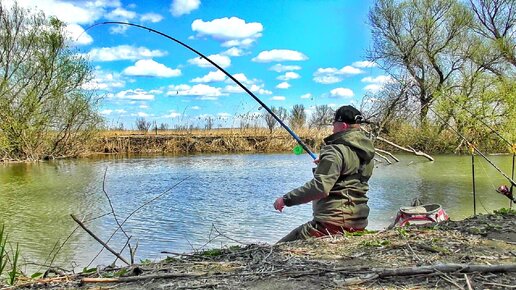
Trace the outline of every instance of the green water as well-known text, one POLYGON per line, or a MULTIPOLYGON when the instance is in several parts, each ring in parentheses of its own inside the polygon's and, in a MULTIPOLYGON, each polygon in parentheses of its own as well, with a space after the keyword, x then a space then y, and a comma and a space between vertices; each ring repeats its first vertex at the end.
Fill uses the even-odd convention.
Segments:
MULTIPOLYGON (((119 157, 108 157, 77 160, 67 160, 30 164, 0 164, 0 224, 5 224, 11 242, 19 242, 26 271, 36 271, 39 267, 33 264, 58 265, 67 269, 82 269, 85 265, 110 264, 114 259, 109 253, 103 253, 91 261, 102 247, 75 224, 70 214, 85 220, 87 227, 105 241, 117 227, 112 215, 106 194, 110 197, 114 210, 121 220, 134 213, 124 226, 133 243, 138 242, 137 259, 159 259, 165 256, 161 251, 188 252, 204 248, 235 244, 235 240, 243 243, 274 242, 298 225, 311 219, 311 205, 288 208, 281 214, 274 211, 272 205, 274 199, 310 179, 312 163, 308 155, 278 154, 244 154, 240 155, 202 155, 186 157, 157 156, 119 157), (141 205, 167 190, 166 194, 136 212, 141 205)), ((371 211, 368 229, 384 229, 393 219, 399 207, 409 205, 415 197, 425 202, 440 203, 453 220, 473 215, 471 156, 433 156, 437 159, 432 163, 421 157, 400 155, 401 162, 392 165, 378 164, 370 182, 369 203, 371 211)), ((509 205, 508 199, 493 190, 501 184, 509 184, 501 175, 480 157, 476 157, 476 213, 486 213, 509 205)), ((489 156, 509 176, 512 168, 512 156, 489 156)), ((127 238, 118 232, 108 245, 120 251, 127 238)))

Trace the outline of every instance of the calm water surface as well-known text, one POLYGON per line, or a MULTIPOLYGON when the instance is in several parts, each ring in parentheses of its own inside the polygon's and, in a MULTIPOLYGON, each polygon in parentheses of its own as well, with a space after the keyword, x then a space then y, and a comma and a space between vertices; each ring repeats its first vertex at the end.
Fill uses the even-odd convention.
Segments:
MULTIPOLYGON (((167 256, 160 251, 189 252, 207 247, 217 247, 234 244, 238 241, 248 243, 273 243, 298 225, 311 219, 311 205, 288 208, 281 214, 274 211, 272 205, 275 198, 302 184, 310 179, 313 165, 308 155, 278 154, 243 154, 239 155, 203 155, 183 157, 160 156, 124 157, 106 157, 94 159, 69 160, 32 164, 16 164, 0 165, 0 224, 4 224, 12 242, 19 242, 24 260, 30 270, 36 269, 34 263, 59 265, 68 269, 85 267, 102 247, 77 226, 70 214, 85 220, 86 226, 106 242, 116 228, 116 223, 112 216, 104 214, 112 212, 102 187, 111 199, 114 210, 121 221, 147 202, 168 190, 164 195, 135 212, 123 226, 134 244, 138 242, 137 259, 158 259, 167 256)), ((401 162, 391 165, 378 164, 370 182, 369 203, 371 210, 368 229, 383 229, 392 221, 399 207, 409 205, 413 198, 418 197, 423 201, 441 204, 453 220, 473 215, 471 156, 437 156, 434 163, 420 157, 401 154, 401 162)), ((483 213, 509 206, 509 200, 493 191, 497 186, 509 183, 479 156, 476 161, 477 213, 483 213)), ((512 156, 492 156, 492 160, 507 173, 511 174, 512 156)), ((109 244, 119 251, 127 240, 122 233, 117 233, 109 244)), ((107 265, 113 261, 113 257, 103 252, 91 265, 107 265)))

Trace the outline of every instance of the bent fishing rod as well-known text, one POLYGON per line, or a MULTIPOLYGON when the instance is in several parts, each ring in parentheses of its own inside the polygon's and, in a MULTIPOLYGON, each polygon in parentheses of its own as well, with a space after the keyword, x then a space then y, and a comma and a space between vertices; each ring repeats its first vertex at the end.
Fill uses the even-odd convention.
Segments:
POLYGON ((179 44, 200 56, 203 60, 204 59, 221 71, 237 84, 246 92, 265 109, 268 113, 272 115, 273 117, 297 142, 315 161, 317 158, 295 132, 286 125, 274 112, 253 93, 239 81, 216 63, 203 54, 197 50, 188 45, 181 41, 171 36, 164 33, 148 27, 141 25, 127 22, 111 21, 107 21, 94 24, 85 29, 85 32, 90 29, 96 26, 113 24, 120 25, 124 25, 131 26, 143 29, 157 34, 167 38, 179 44))

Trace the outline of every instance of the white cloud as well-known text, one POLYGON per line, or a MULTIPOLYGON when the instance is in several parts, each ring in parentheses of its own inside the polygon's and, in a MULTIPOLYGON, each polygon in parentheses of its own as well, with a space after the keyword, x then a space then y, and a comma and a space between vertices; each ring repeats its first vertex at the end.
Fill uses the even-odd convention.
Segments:
POLYGON ((309 99, 313 96, 312 95, 311 93, 306 93, 308 94, 305 94, 299 97, 302 99, 309 99))
POLYGON ((92 43, 93 42, 93 38, 87 33, 85 31, 80 25, 76 24, 68 24, 65 29, 65 33, 70 37, 70 39, 74 44, 79 45, 87 45, 92 43))
MULTIPOLYGON (((117 0, 111 1, 73 1, 45 0, 40 0, 36 1, 17 1, 20 6, 25 8, 42 10, 48 16, 55 16, 62 21, 68 24, 72 23, 79 24, 91 24, 102 17, 107 9, 121 7, 121 3, 117 0)), ((10 7, 13 5, 14 1, 6 0, 4 7, 10 7)))
POLYGON ((163 21, 163 16, 159 14, 155 13, 145 13, 140 16, 140 21, 144 22, 148 21, 152 23, 156 23, 161 21, 162 19, 163 21))
POLYGON ((188 14, 194 10, 198 9, 201 3, 200 0, 173 0, 171 4, 170 10, 171 14, 175 17, 178 17, 182 15, 188 14))
POLYGON ((235 40, 237 39, 233 40, 226 41, 221 44, 221 46, 226 47, 233 47, 237 46, 242 47, 249 47, 252 43, 256 41, 256 39, 254 38, 247 38, 249 39, 235 40))
POLYGON ((263 28, 262 24, 257 22, 247 23, 243 20, 237 17, 233 17, 229 18, 225 17, 205 22, 201 19, 197 19, 193 21, 191 26, 193 31, 197 32, 199 36, 210 36, 215 39, 223 41, 226 41, 225 46, 233 46, 248 45, 258 38, 262 35, 263 28), (232 43, 226 43, 230 41, 236 41, 232 43))
POLYGON ((120 74, 116 73, 106 72, 98 68, 94 69, 94 78, 90 81, 83 85, 83 89, 88 90, 102 90, 111 91, 117 88, 121 88, 125 86, 125 82, 120 74))
POLYGON ((301 67, 299 66, 293 65, 289 65, 275 64, 275 65, 270 67, 269 69, 277 72, 292 71, 297 70, 301 70, 301 67))
POLYGON ((281 82, 283 83, 279 83, 276 87, 276 88, 283 89, 288 89, 291 85, 287 82, 281 82))
POLYGON ((177 95, 184 96, 199 96, 203 99, 209 99, 211 100, 217 97, 222 95, 220 88, 213 87, 203 84, 197 84, 193 86, 182 84, 183 85, 171 86, 170 85, 170 89, 167 93, 168 96, 173 96, 177 95))
POLYGON ((114 47, 94 48, 87 53, 87 57, 88 57, 93 61, 105 61, 128 60, 134 60, 144 58, 160 57, 166 55, 166 51, 156 50, 151 50, 147 48, 143 47, 136 47, 128 45, 121 45, 114 47))
POLYGON ((199 110, 202 109, 198 106, 193 106, 189 109, 195 110, 199 110))
POLYGON ((139 117, 147 117, 150 115, 148 113, 142 112, 138 112, 136 115, 139 117))
POLYGON ((352 62, 352 66, 359 68, 368 68, 375 67, 378 65, 374 62, 368 61, 358 61, 353 63, 352 62))
POLYGON ((220 112, 222 113, 217 113, 217 116, 221 118, 222 119, 228 119, 231 115, 231 114, 224 112, 220 112))
POLYGON ((238 85, 228 85, 223 88, 223 90, 224 92, 229 93, 244 93, 245 91, 238 85))
POLYGON ((383 87, 383 85, 379 84, 370 84, 366 86, 365 85, 364 90, 374 93, 380 92, 383 87))
POLYGON ((137 89, 135 90, 126 90, 118 92, 115 96, 115 97, 120 99, 137 100, 154 100, 154 95, 147 92, 141 89, 137 89))
POLYGON ((123 109, 118 109, 116 110, 115 111, 115 112, 120 114, 127 113, 127 111, 123 109))
POLYGON ((345 76, 349 76, 363 73, 363 71, 357 68, 350 66, 345 66, 340 69, 334 68, 320 68, 313 74, 314 76, 313 80, 318 83, 326 84, 330 84, 340 82, 344 79, 345 76))
MULTIPOLYGON (((231 64, 231 59, 227 56, 225 55, 215 54, 213 55, 207 56, 210 60, 214 62, 218 65, 223 68, 229 67, 231 64)), ((192 64, 196 65, 200 67, 209 68, 213 68, 214 66, 205 59, 199 57, 198 59, 197 57, 188 60, 189 63, 192 64)))
POLYGON ((260 52, 257 57, 253 58, 252 61, 259 62, 270 62, 277 61, 275 62, 286 61, 303 61, 309 58, 302 53, 297 51, 292 50, 280 49, 272 49, 274 50, 264 51, 260 52))
POLYGON ((127 10, 123 8, 119 7, 117 7, 117 8, 104 15, 105 18, 109 20, 118 21, 125 21, 134 19, 137 15, 136 12, 127 10))
POLYGON ((172 110, 173 111, 169 111, 169 114, 164 115, 163 117, 166 118, 176 118, 181 116, 182 114, 172 110))
POLYGON ((128 67, 122 72, 127 75, 140 76, 145 76, 166 77, 175 77, 181 75, 181 70, 177 69, 173 69, 166 67, 166 66, 151 59, 146 59, 142 60, 138 60, 134 66, 128 67))
POLYGON ((353 97, 354 95, 353 91, 351 89, 347 88, 337 88, 330 91, 330 97, 346 98, 353 97))
POLYGON ((366 77, 361 80, 362 82, 371 83, 375 83, 384 84, 393 82, 393 78, 389 76, 385 75, 379 75, 381 76, 373 77, 366 77))
POLYGON ((227 50, 221 53, 222 55, 233 56, 231 57, 236 57, 244 55, 244 51, 243 50, 236 47, 232 47, 227 50))
POLYGON ((300 78, 300 75, 294 72, 289 72, 291 71, 287 72, 283 75, 278 76, 277 79, 287 81, 292 79, 296 79, 300 78))
POLYGON ((226 79, 226 76, 222 71, 218 70, 216 71, 212 71, 210 72, 206 75, 205 76, 192 79, 191 82, 202 83, 216 82, 223 81, 226 79))
POLYGON ((284 101, 286 98, 283 96, 274 96, 270 98, 270 100, 277 101, 284 101))
POLYGON ((149 107, 147 104, 143 103, 139 105, 139 108, 146 109, 150 108, 149 107))
POLYGON ((103 115, 110 115, 113 111, 114 110, 106 109, 99 112, 99 113, 103 115))

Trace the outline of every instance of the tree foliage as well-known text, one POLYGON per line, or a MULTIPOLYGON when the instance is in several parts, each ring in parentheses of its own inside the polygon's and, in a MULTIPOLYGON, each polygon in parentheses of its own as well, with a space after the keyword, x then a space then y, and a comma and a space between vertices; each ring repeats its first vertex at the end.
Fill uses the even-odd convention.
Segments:
POLYGON ((55 18, 48 19, 41 13, 35 13, 21 8, 15 3, 11 9, 6 9, 0 1, 0 120, 0 159, 29 160, 37 160, 43 157, 52 157, 72 156, 81 153, 99 125, 102 121, 95 109, 97 99, 89 92, 81 88, 92 76, 90 68, 84 59, 73 52, 69 47, 64 31, 64 24, 55 18))
MULTIPOLYGON (((390 124, 402 121, 418 126, 436 125, 436 130, 430 130, 438 134, 449 127, 476 140, 482 140, 496 132, 506 131, 515 120, 514 93, 516 69, 514 64, 516 44, 515 16, 514 9, 516 5, 514 0, 472 0, 466 1, 452 0, 433 1, 427 0, 378 0, 370 11, 369 19, 372 27, 373 45, 369 53, 369 59, 379 64, 389 75, 393 81, 388 84, 380 91, 367 97, 369 114, 375 117, 383 129, 388 131, 390 124)), ((514 134, 509 138, 514 142, 514 134)))

